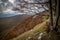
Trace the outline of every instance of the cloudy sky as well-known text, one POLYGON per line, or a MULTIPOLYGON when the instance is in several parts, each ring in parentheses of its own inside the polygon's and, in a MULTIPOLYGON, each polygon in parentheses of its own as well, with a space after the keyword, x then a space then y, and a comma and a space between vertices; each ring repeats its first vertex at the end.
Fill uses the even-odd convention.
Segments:
MULTIPOLYGON (((7 0, 6 1, 4 0, 2 1, 0 0, 0 10, 3 10, 3 13, 0 13, 0 17, 3 17, 4 16, 5 17, 5 16, 8 17, 9 16, 19 15, 19 14, 27 14, 27 15, 33 15, 37 13, 42 12, 42 11, 45 11, 45 9, 44 8, 48 9, 47 7, 44 6, 44 8, 42 7, 42 5, 39 4, 23 4, 24 3, 24 1, 26 1, 26 2, 35 2, 36 0, 8 0, 8 1, 7 0), (14 7, 17 8, 21 10, 18 10, 18 11, 14 11, 10 9, 14 8, 14 7), (21 3, 22 1, 23 3, 21 3), (19 3, 21 3, 20 5, 19 3), (8 16, 6 16, 7 14, 8 16), (20 1, 20 2, 19 1, 20 1), (19 4, 19 5, 18 4, 19 4)), ((39 1, 39 0, 36 1, 39 1)), ((40 0, 41 1, 41 0, 40 0)), ((43 1, 44 1, 44 0, 43 1)))

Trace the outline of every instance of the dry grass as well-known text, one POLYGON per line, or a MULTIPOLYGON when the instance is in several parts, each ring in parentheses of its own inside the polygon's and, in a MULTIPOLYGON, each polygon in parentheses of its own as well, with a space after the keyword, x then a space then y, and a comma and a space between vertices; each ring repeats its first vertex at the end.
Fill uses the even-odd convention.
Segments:
POLYGON ((46 23, 50 21, 48 20, 50 19, 46 20, 42 23, 37 25, 32 29, 22 34, 15 38, 11 39, 12 40, 25 40, 29 37, 32 37, 38 33, 43 32, 46 30, 46 23))

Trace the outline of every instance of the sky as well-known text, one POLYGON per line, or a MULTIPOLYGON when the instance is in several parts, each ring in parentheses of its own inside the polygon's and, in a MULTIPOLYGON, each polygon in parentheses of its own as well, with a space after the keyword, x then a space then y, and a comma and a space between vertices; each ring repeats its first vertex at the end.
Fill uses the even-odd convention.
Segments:
MULTIPOLYGON (((21 10, 17 11, 14 11, 10 9, 7 9, 2 12, 4 13, 0 13, 0 18, 5 17, 11 17, 12 16, 25 14, 29 15, 33 15, 40 12, 45 11, 45 9, 40 7, 42 6, 40 4, 40 6, 36 4, 28 4, 24 5, 22 3, 22 7, 21 5, 16 5, 21 7, 19 7, 19 8, 21 10), (24 7, 22 8, 23 5, 24 7)), ((10 2, 14 5, 15 5, 14 2, 16 0, 9 0, 9 2, 10 2)), ((44 8, 49 9, 47 7, 44 8)), ((10 3, 7 5, 8 6, 10 3)), ((18 7, 15 7, 17 8, 18 8, 18 7)), ((26 1, 27 1, 28 0, 26 0, 26 1)), ((5 8, 5 7, 4 6, 4 8, 5 8)))
POLYGON ((9 2, 14 3, 15 0, 9 0, 9 2))

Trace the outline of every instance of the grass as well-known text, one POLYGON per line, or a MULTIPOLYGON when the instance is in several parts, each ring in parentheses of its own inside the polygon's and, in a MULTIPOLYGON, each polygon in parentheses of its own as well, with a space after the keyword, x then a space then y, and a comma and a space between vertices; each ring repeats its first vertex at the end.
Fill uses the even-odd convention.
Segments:
POLYGON ((25 40, 29 37, 32 37, 37 34, 45 31, 47 27, 46 28, 46 23, 50 21, 48 20, 50 19, 46 20, 42 23, 37 25, 32 29, 22 34, 15 38, 11 39, 12 40, 25 40))

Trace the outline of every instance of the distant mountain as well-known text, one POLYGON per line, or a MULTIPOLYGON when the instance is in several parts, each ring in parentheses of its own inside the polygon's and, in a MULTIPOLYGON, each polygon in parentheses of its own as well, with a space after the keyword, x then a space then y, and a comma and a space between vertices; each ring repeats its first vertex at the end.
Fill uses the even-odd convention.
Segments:
POLYGON ((16 25, 20 22, 28 18, 29 17, 31 16, 28 15, 18 15, 14 16, 5 18, 0 18, 0 32, 4 30, 8 29, 16 25))
POLYGON ((0 18, 10 17, 18 15, 21 15, 25 13, 21 13, 16 11, 14 12, 15 11, 10 12, 12 11, 8 12, 4 12, 0 13, 0 18))

